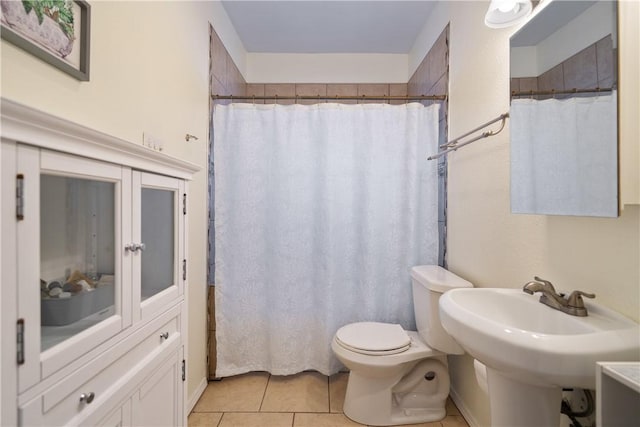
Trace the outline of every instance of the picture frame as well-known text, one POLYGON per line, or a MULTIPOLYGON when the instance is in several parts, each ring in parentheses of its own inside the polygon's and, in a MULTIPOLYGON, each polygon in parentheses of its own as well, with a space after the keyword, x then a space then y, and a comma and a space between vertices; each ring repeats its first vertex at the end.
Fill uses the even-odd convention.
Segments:
POLYGON ((90 59, 90 31, 91 5, 85 0, 0 0, 0 37, 51 65, 81 81, 89 81, 90 59))

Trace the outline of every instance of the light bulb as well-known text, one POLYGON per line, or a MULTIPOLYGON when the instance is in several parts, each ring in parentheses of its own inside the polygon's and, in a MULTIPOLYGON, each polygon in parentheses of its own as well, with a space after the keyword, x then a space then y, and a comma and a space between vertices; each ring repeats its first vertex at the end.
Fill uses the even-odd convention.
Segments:
POLYGON ((518 4, 515 0, 504 0, 506 1, 501 1, 498 5, 498 10, 503 13, 517 12, 517 8, 518 4))
POLYGON ((527 17, 531 13, 532 5, 531 0, 492 0, 485 16, 485 24, 491 28, 502 28, 514 25, 527 17))

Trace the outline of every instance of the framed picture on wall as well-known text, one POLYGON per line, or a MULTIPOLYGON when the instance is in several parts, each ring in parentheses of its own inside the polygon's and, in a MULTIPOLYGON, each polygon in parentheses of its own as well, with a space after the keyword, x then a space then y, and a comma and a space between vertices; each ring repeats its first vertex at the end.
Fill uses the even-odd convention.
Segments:
POLYGON ((89 81, 90 37, 90 6, 85 0, 0 0, 0 7, 1 11, 0 20, 1 25, 0 30, 2 38, 81 81, 89 81))

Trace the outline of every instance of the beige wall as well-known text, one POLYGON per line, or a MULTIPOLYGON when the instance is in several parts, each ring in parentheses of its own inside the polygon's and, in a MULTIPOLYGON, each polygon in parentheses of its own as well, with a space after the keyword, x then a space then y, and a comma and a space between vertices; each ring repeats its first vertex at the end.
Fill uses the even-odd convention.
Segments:
MULTIPOLYGON (((640 105, 638 101, 640 97, 640 55, 638 55, 640 40, 640 29, 638 23, 640 19, 640 3, 636 1, 625 0, 618 3, 619 7, 618 47, 620 54, 618 66, 619 78, 619 103, 621 107, 619 111, 620 163, 620 179, 622 183, 621 204, 629 203, 640 204, 640 143, 638 143, 640 132, 640 105)), ((640 264, 636 258, 636 265, 640 264)))
MULTIPOLYGON (((509 134, 508 129, 497 136, 477 143, 449 155, 448 262, 450 269, 480 287, 498 287, 517 288, 536 275, 552 280, 560 289, 582 289, 595 292, 599 302, 619 311, 636 321, 640 320, 640 209, 638 205, 625 206, 620 218, 611 219, 525 215, 511 215, 510 210, 509 134)), ((449 135, 456 135, 509 110, 509 37, 515 29, 492 30, 484 26, 483 19, 487 6, 486 2, 451 2, 449 6, 450 36, 450 62, 449 135)), ((452 387, 473 424, 489 425, 488 401, 475 382, 471 357, 466 356, 451 357, 452 387)), ((624 147, 638 145, 638 131, 620 143, 624 147)), ((624 195, 629 185, 624 181, 620 187, 624 195)), ((621 111, 630 106, 621 103, 621 111)))
MULTIPOLYGON (((620 218, 612 219, 526 215, 511 215, 509 205, 509 142, 508 131, 497 136, 472 145, 449 156, 449 263, 451 268, 481 286, 517 287, 535 274, 552 279, 561 287, 590 289, 597 292, 599 301, 636 320, 640 319, 640 284, 638 224, 639 205, 625 205, 620 218)), ((473 2, 451 2, 450 57, 450 134, 459 134, 509 109, 508 39, 513 29, 491 30, 483 26, 484 5, 473 2)), ((638 134, 620 142, 622 146, 638 145, 638 134)), ((620 192, 625 193, 628 183, 623 181, 620 192)), ((623 103, 621 111, 629 107, 623 103)))
POLYGON ((167 154, 195 163, 202 168, 190 184, 188 317, 189 333, 187 398, 191 399, 206 378, 206 285, 207 173, 209 82, 209 21, 221 28, 225 40, 233 49, 244 67, 242 48, 221 6, 216 3, 196 1, 164 2, 92 1, 91 44, 91 77, 89 82, 80 82, 35 58, 3 40, 1 46, 1 92, 2 96, 129 141, 134 144, 142 144, 142 133, 147 131, 164 142, 164 150, 167 154), (200 140, 186 143, 184 137, 186 133, 196 135, 200 140))

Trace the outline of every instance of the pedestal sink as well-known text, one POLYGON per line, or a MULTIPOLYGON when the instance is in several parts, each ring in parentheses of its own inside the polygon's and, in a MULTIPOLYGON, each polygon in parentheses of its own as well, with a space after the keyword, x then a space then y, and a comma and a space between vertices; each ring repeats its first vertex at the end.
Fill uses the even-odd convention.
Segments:
POLYGON ((440 298, 440 316, 443 327, 473 357, 486 365, 491 409, 492 426, 559 426, 562 388, 595 389, 596 361, 640 361, 640 328, 637 323, 597 303, 585 301, 589 316, 583 317, 570 316, 540 303, 537 295, 529 295, 518 289, 471 288, 450 290, 440 298))

